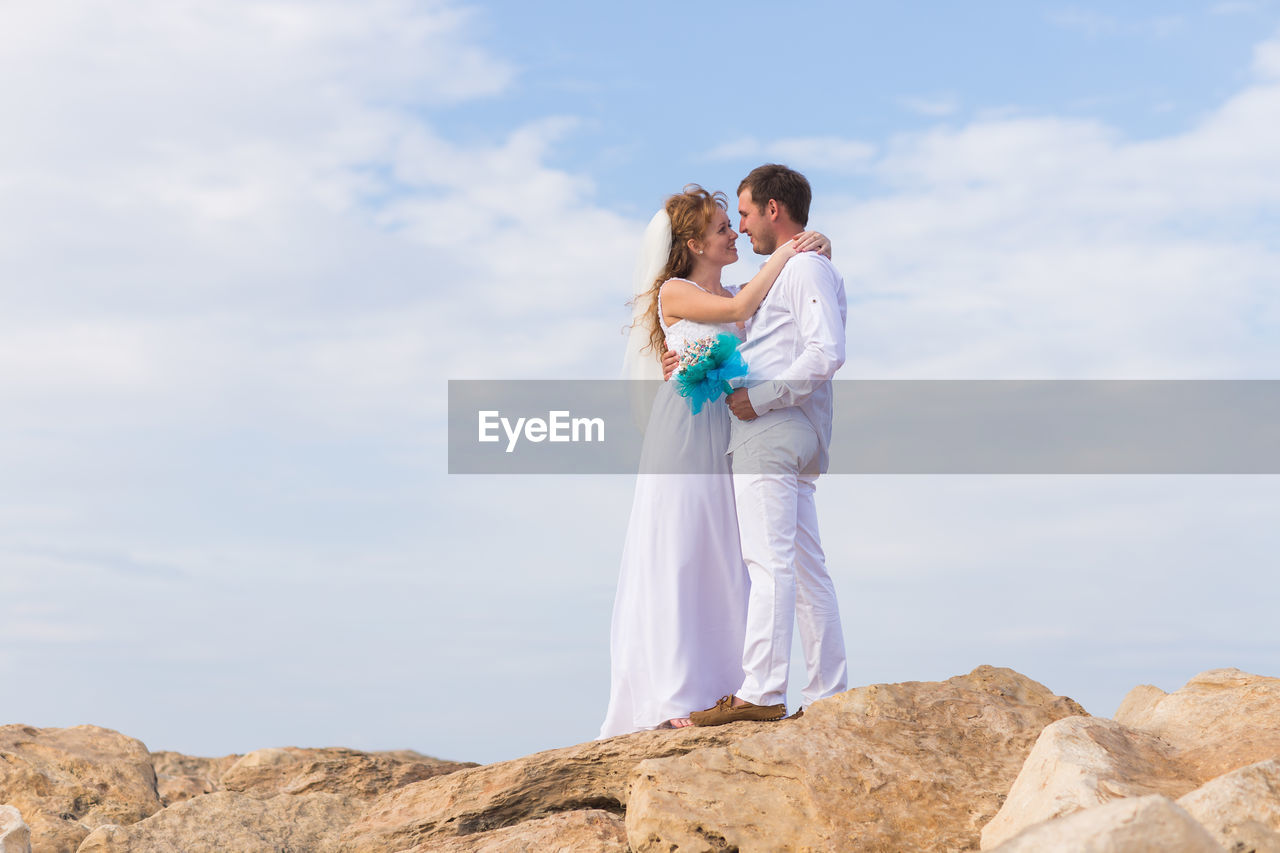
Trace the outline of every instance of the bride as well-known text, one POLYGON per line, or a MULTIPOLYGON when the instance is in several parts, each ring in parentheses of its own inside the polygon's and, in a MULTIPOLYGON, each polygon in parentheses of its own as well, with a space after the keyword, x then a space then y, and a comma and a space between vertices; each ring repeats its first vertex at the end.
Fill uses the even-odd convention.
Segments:
MULTIPOLYGON (((740 548, 728 447, 730 411, 721 401, 709 402, 696 415, 672 382, 662 384, 652 404, 623 554, 611 629, 611 696, 600 738, 647 729, 686 727, 688 712, 709 706, 741 685, 748 584, 740 548)), ((633 379, 662 379, 662 358, 669 349, 679 355, 692 342, 726 332, 742 338, 743 322, 755 312, 789 258, 799 251, 818 250, 830 256, 830 243, 820 234, 806 231, 777 249, 751 281, 736 289, 721 285, 721 270, 738 259, 737 234, 730 225, 725 194, 690 185, 667 200, 646 231, 627 359, 627 375, 633 379)))

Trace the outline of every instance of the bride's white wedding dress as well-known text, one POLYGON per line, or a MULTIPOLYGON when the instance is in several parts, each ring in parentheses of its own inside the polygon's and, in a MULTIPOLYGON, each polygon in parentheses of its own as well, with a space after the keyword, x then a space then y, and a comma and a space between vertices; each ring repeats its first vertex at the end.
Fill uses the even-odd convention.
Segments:
MULTIPOLYGON (((688 402, 677 393, 674 382, 666 382, 657 394, 648 424, 630 520, 624 544, 611 628, 611 696, 600 738, 653 728, 665 721, 714 705, 719 698, 738 689, 743 679, 742 660, 749 581, 741 555, 728 446, 731 413, 721 399, 705 404, 698 415, 691 414, 688 402), (655 470, 687 473, 644 473, 655 470)), ((736 326, 679 321, 664 329, 667 347, 680 353, 694 340, 723 333, 738 334, 736 326)))

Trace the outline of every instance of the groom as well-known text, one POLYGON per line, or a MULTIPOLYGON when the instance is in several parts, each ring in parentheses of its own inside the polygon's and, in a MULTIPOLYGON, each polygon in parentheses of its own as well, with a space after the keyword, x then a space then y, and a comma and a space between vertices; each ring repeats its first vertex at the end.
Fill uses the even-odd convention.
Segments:
MULTIPOLYGON (((691 714, 694 725, 717 725, 740 720, 775 720, 784 717, 793 627, 798 624, 808 676, 802 696, 806 705, 846 689, 846 659, 836 596, 820 543, 814 495, 817 476, 827 470, 833 411, 832 376, 845 360, 846 301, 842 277, 827 258, 812 251, 791 258, 748 326, 741 351, 750 369, 744 385, 726 398, 733 415, 730 445, 742 550, 750 578, 747 631, 743 657, 744 681, 734 696, 723 699, 713 708, 691 714)), ((767 255, 806 226, 812 190, 805 176, 784 166, 769 164, 754 169, 739 185, 740 231, 748 236, 756 254, 767 255)))

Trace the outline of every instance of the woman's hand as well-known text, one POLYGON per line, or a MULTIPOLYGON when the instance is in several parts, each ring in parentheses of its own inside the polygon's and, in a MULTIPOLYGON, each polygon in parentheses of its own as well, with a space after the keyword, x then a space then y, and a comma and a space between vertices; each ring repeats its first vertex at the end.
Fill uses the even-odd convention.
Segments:
POLYGON ((832 254, 832 248, 830 240, 822 233, 814 231, 804 231, 794 237, 791 242, 795 245, 798 252, 815 251, 831 260, 832 254))

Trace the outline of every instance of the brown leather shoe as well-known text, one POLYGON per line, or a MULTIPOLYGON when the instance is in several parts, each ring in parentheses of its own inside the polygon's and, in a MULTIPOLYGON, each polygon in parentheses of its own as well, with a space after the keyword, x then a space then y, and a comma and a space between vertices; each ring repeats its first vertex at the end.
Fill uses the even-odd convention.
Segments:
POLYGON ((735 707, 733 696, 725 696, 720 699, 713 708, 693 712, 688 716, 695 726, 716 726, 738 721, 776 721, 782 719, 786 712, 785 704, 763 706, 750 703, 735 707))

